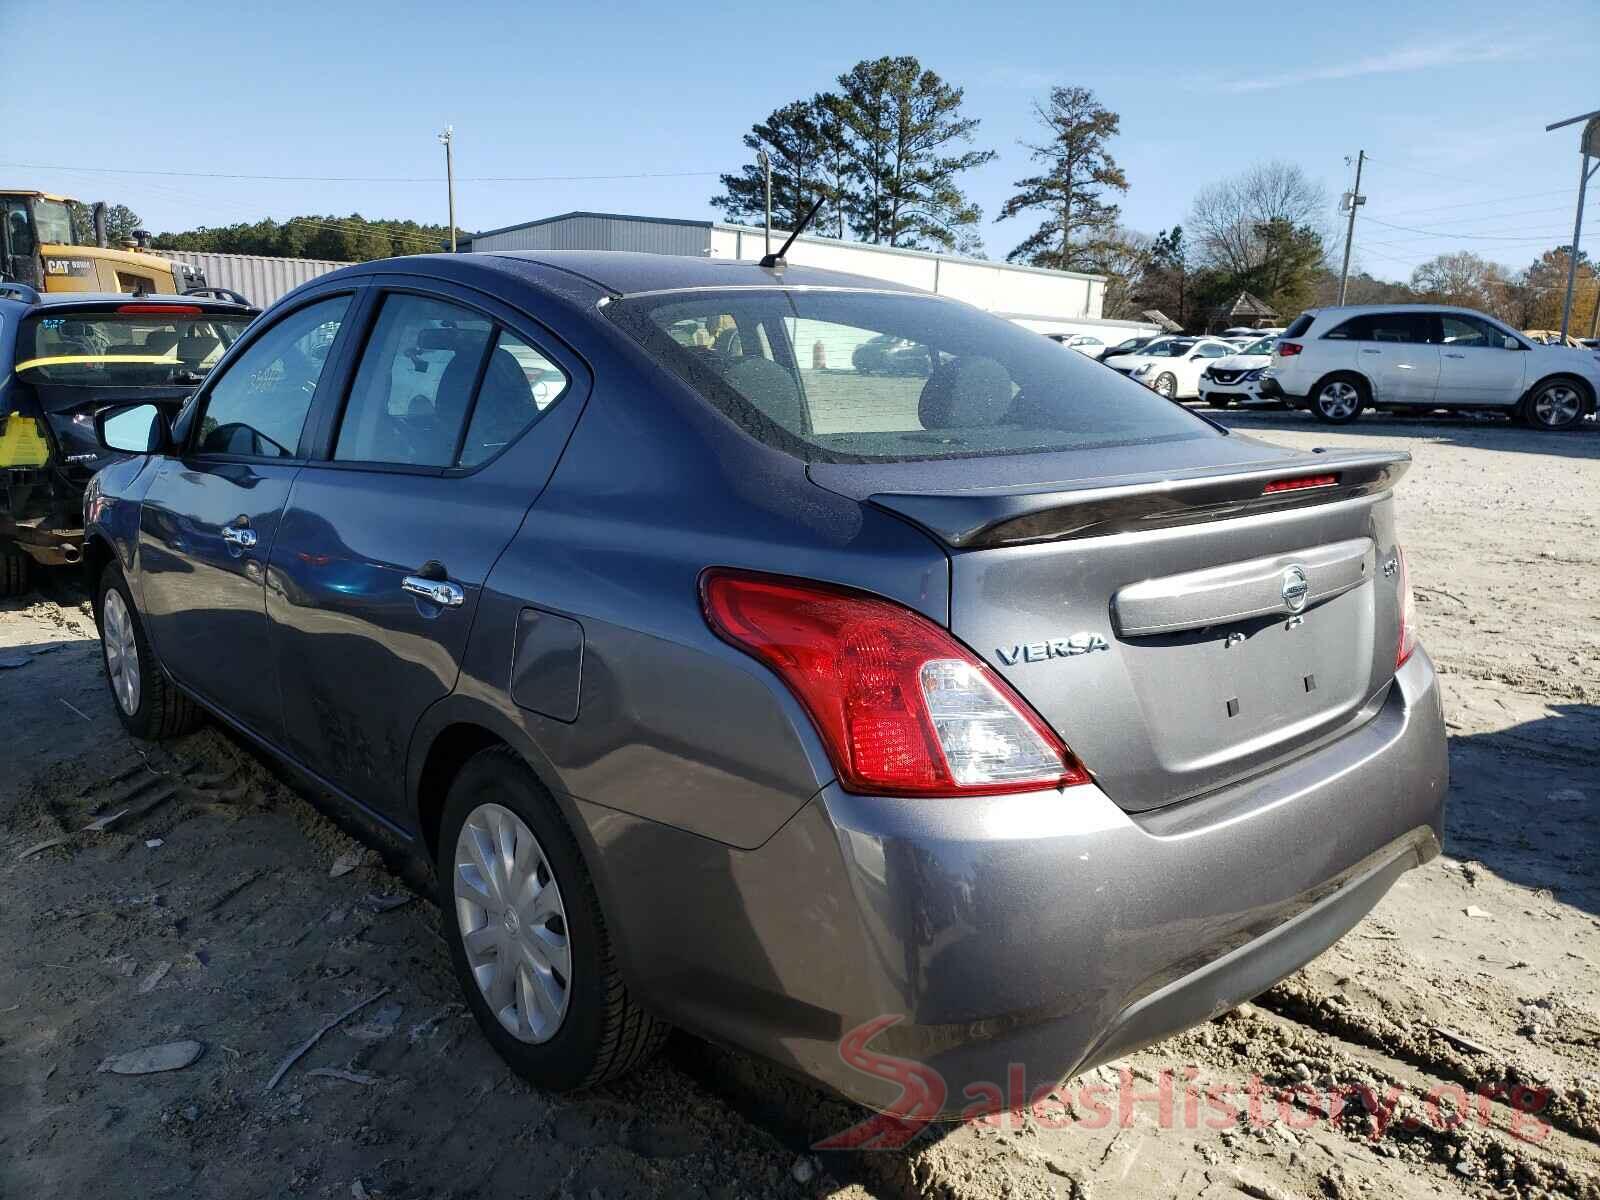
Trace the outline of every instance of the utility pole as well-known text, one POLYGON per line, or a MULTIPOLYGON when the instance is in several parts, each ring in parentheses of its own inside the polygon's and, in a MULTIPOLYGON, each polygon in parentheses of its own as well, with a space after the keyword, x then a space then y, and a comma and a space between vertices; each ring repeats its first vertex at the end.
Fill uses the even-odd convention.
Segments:
POLYGON ((449 244, 451 253, 457 253, 457 241, 453 181, 453 125, 447 125, 446 129, 438 135, 438 140, 444 145, 447 177, 448 219, 449 225, 449 244))
POLYGON ((1340 279, 1338 301, 1339 306, 1345 305, 1349 269, 1353 243, 1354 229, 1358 207, 1366 202, 1360 191, 1362 170, 1364 163, 1364 150, 1359 150, 1357 159, 1354 189, 1345 199, 1348 203, 1349 213, 1346 242, 1340 279))
POLYGON ((770 156, 764 149, 758 152, 758 163, 763 173, 765 198, 764 256, 771 256, 772 206, 772 180, 770 156))
POLYGON ((1576 277, 1587 183, 1596 170, 1600 170, 1600 110, 1546 125, 1547 132, 1581 122, 1586 122, 1580 142, 1581 159, 1579 184, 1573 237, 1569 252, 1569 268, 1560 331, 1564 343, 1568 334, 1576 277), (1595 167, 1590 167, 1590 157, 1596 158, 1595 167))

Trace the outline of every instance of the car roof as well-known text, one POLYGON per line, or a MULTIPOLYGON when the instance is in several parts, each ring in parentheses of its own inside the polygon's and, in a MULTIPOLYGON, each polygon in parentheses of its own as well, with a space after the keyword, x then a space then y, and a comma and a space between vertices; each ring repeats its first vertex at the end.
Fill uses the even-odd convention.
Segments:
POLYGON ((1495 318, 1480 310, 1459 306, 1428 303, 1397 303, 1393 304, 1378 304, 1331 306, 1306 309, 1305 312, 1319 317, 1336 314, 1345 315, 1356 315, 1372 313, 1385 313, 1414 310, 1420 312, 1448 312, 1495 318))
POLYGON ((879 279, 807 266, 787 265, 780 269, 766 269, 751 261, 626 251, 501 251, 409 256, 361 263, 317 278, 316 283, 362 275, 412 271, 424 274, 439 274, 453 266, 484 269, 526 279, 528 267, 552 268, 587 281, 599 290, 617 296, 663 291, 752 287, 840 287, 923 295, 930 293, 879 279))

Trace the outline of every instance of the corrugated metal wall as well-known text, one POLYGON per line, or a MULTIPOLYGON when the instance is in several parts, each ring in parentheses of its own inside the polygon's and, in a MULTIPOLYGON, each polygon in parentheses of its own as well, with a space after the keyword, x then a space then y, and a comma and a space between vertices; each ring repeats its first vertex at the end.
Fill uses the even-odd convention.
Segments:
POLYGON ((265 308, 298 286, 322 275, 351 264, 337 261, 220 253, 162 250, 157 252, 170 259, 190 264, 204 273, 208 286, 228 288, 241 293, 255 306, 265 308))
POLYGON ((591 250, 632 251, 697 256, 705 256, 710 246, 710 224, 618 218, 598 215, 581 215, 501 232, 473 236, 471 249, 475 252, 510 250, 591 250))

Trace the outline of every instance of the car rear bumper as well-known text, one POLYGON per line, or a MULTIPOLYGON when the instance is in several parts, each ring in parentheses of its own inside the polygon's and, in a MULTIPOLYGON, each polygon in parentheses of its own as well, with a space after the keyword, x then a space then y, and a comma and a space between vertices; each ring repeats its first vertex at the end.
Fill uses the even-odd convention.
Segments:
POLYGON ((828 786, 759 850, 739 851, 593 806, 577 804, 586 839, 600 852, 597 874, 628 971, 644 998, 671 1021, 768 1057, 871 1107, 888 1109, 901 1097, 906 1068, 939 1082, 941 1117, 955 1117, 989 1083, 1010 1096, 1019 1067, 1033 1090, 1079 1072, 1234 1007, 1318 955, 1367 913, 1399 875, 1439 853, 1447 770, 1439 688, 1430 662, 1418 651, 1361 727, 1262 777, 1151 813, 1127 814, 1092 784, 1059 793, 938 801, 859 797, 828 786))

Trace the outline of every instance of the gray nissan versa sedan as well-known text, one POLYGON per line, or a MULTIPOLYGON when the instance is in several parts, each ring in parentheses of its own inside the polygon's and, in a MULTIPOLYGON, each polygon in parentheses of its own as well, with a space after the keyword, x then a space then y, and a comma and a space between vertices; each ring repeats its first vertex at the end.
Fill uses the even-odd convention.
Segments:
POLYGON ((1403 454, 1287 451, 1231 433, 1037 335, 951 300, 821 270, 663 256, 578 252, 407 257, 349 267, 302 286, 256 321, 175 416, 149 405, 102 412, 101 438, 132 457, 100 471, 86 498, 89 561, 110 689, 130 734, 175 735, 205 712, 278 756, 379 834, 433 865, 455 970, 483 1032, 516 1070, 541 1087, 580 1088, 626 1072, 675 1025, 772 1059, 872 1106, 903 1111, 907 1059, 948 1117, 972 1083, 1006 1080, 1009 1063, 1051 1082, 1212 1016, 1265 989, 1340 938, 1403 872, 1438 853, 1447 771, 1438 682, 1416 639, 1391 500, 1403 454), (919 348, 916 369, 861 372, 854 351, 886 337, 919 348))

